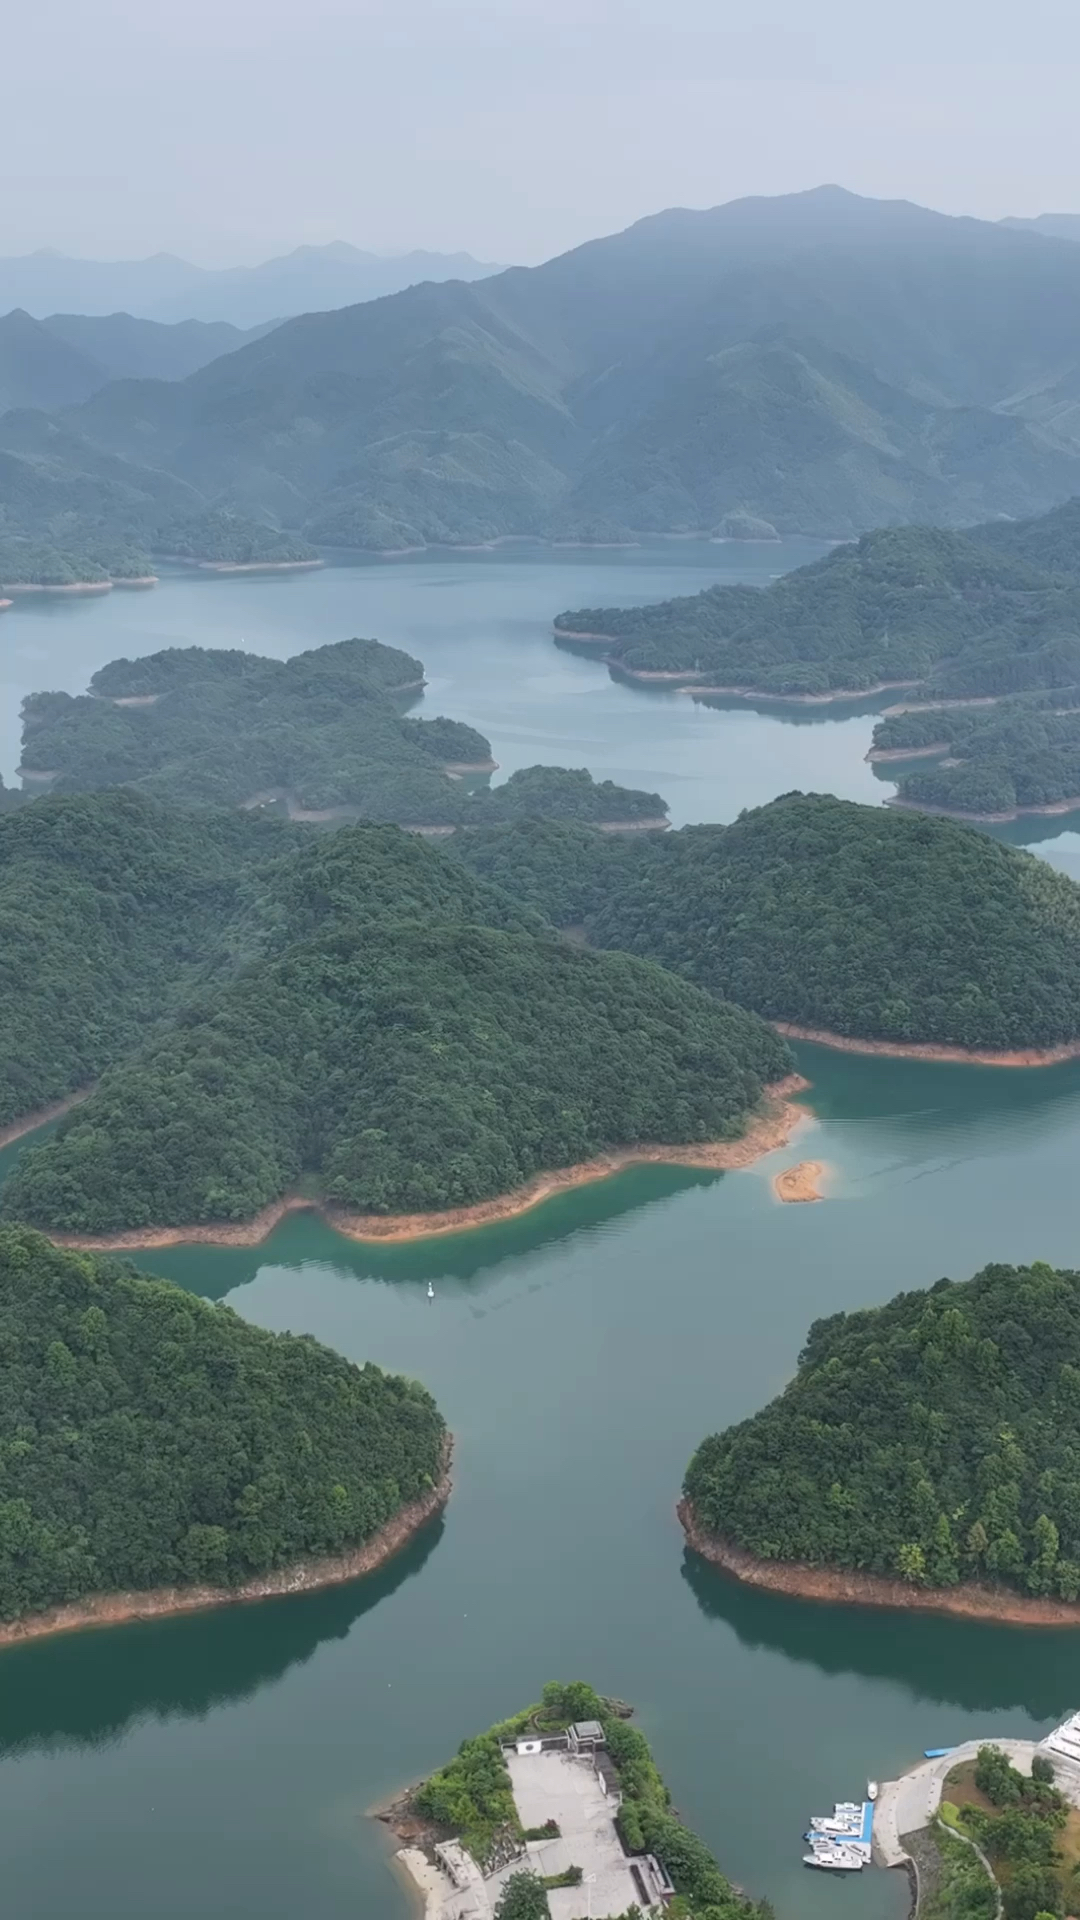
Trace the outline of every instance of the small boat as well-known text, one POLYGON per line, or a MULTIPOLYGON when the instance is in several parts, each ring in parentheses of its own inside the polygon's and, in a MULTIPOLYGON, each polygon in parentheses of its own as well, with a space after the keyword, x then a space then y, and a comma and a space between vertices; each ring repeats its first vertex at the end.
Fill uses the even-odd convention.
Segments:
POLYGON ((924 1749, 924 1757, 927 1759, 935 1759, 945 1757, 953 1750, 951 1747, 941 1747, 934 1749, 924 1749))
POLYGON ((872 1802, 876 1801, 879 1789, 877 1781, 869 1780, 867 1784, 867 1799, 872 1802))
POLYGON ((427 1297, 429 1300, 435 1298, 433 1284, 429 1281, 427 1288, 427 1297))

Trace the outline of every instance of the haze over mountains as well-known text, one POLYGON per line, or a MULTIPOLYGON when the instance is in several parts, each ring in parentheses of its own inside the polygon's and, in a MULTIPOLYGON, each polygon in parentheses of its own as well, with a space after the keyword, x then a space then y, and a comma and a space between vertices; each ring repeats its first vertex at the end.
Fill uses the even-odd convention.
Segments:
MULTIPOLYGON (((385 549, 513 536, 606 540, 714 529, 733 513, 751 514, 782 531, 843 537, 876 525, 919 520, 954 525, 1041 512, 1080 491, 1080 248, 1052 237, 825 188, 787 197, 738 201, 704 212, 668 211, 532 269, 513 268, 478 282, 423 283, 381 300, 297 317, 180 380, 130 378, 105 386, 63 413, 68 452, 108 453, 136 490, 147 467, 183 483, 198 500, 262 517, 324 544, 385 549)), ((0 442, 25 459, 49 451, 55 481, 60 447, 42 423, 0 426, 0 442)))
POLYGON ((340 307, 388 295, 423 280, 476 279, 499 270, 464 253, 446 254, 416 251, 388 259, 338 241, 325 246, 304 246, 254 267, 204 269, 164 252, 143 260, 115 262, 75 259, 47 250, 0 260, 0 311, 20 306, 38 319, 57 312, 107 316, 118 312, 166 322, 189 320, 225 321, 244 329, 304 312, 340 307))
POLYGON ((267 331, 265 326, 242 331, 228 323, 190 320, 166 324, 117 313, 101 317, 78 314, 54 314, 41 321, 19 308, 0 317, 0 412, 14 408, 38 408, 50 411, 80 403, 112 380, 123 378, 180 379, 267 331))
POLYGON ((1046 213, 1029 218, 1009 217, 1000 224, 1016 229, 1032 231, 1044 236, 1080 242, 1080 215, 1065 213, 1046 213))

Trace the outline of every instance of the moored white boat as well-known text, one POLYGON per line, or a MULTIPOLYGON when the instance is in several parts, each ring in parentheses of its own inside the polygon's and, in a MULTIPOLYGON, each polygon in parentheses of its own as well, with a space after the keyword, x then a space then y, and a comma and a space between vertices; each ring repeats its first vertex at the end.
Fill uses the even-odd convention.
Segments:
POLYGON ((828 1871, 851 1872, 861 1871, 864 1862, 861 1857, 851 1850, 838 1844, 820 1844, 813 1847, 811 1851, 803 1855, 803 1863, 809 1867, 828 1871))

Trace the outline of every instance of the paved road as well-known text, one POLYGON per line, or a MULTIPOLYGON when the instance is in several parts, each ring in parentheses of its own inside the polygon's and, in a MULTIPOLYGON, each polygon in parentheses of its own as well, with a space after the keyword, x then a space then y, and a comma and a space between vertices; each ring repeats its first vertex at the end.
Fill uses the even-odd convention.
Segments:
MULTIPOLYGON (((963 1760, 976 1756, 983 1741, 971 1741, 952 1749, 942 1758, 923 1762, 895 1781, 882 1783, 875 1808, 874 1827, 875 1857, 885 1866, 902 1866, 908 1857, 901 1843, 901 1836, 928 1827, 936 1816, 942 1795, 942 1786, 948 1772, 963 1760)), ((992 1743, 1001 1747, 1019 1771, 1029 1773, 1036 1743, 1022 1740, 998 1739, 992 1743)))

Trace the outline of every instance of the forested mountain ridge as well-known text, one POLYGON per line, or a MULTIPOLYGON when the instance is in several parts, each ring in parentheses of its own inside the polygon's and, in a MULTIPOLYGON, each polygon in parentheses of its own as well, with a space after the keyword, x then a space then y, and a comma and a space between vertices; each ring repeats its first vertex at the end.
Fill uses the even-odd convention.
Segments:
POLYGON ((761 587, 715 585, 696 595, 630 609, 579 609, 556 617, 555 635, 605 637, 609 659, 630 672, 675 672, 704 687, 801 697, 895 686, 918 688, 918 699, 989 695, 1066 685, 1080 680, 1080 500, 1072 500, 1042 517, 970 528, 964 533, 919 526, 879 529, 761 587))
POLYGON ((1076 1471, 1080 1434, 1080 1274, 1035 1263, 1028 1267, 989 1265, 968 1282, 903 1293, 884 1306, 815 1321, 794 1378, 779 1397, 752 1417, 703 1442, 689 1465, 684 1488, 699 1528, 762 1559, 857 1570, 945 1590, 963 1580, 994 1581, 1025 1594, 1080 1598, 1080 1532, 1076 1471))
POLYGON ((42 801, 0 815, 0 992, 0 1128, 77 1091, 138 1042, 155 1020, 173 1011, 181 998, 220 963, 230 964, 234 943, 224 943, 223 930, 244 912, 261 863, 285 852, 298 830, 238 813, 196 817, 170 810, 130 791, 42 801))
POLYGON ((0 1340, 5 1356, 0 1401, 0 1441, 5 1461, 0 1533, 0 1620, 7 1621, 104 1593, 201 1584, 228 1587, 294 1564, 309 1555, 336 1554, 369 1540, 407 1504, 432 1490, 443 1473, 446 1428, 430 1395, 416 1383, 351 1363, 308 1337, 268 1333, 168 1282, 145 1278, 119 1263, 63 1252, 36 1233, 10 1226, 0 1228, 0 1340))
POLYGON ((731 826, 692 827, 615 846, 558 823, 534 822, 464 839, 457 853, 478 872, 561 925, 580 925, 591 945, 639 953, 772 1020, 857 1041, 1003 1051, 1074 1047, 1080 1040, 1080 887, 1035 858, 958 823, 795 792, 741 815, 731 826))
POLYGON ((262 328, 247 333, 226 323, 209 324, 191 319, 172 326, 118 312, 93 318, 82 313, 54 313, 40 320, 18 307, 0 315, 0 409, 42 408, 49 412, 82 402, 111 381, 127 378, 182 379, 220 355, 238 349, 262 328))
POLYGON ((0 537, 9 551, 48 548, 64 556, 106 556, 123 547, 189 560, 245 564, 317 559, 314 548, 298 536, 232 508, 208 507, 196 488, 159 468, 109 453, 43 410, 26 408, 0 414, 0 537))
POLYGON ((72 416, 82 434, 119 455, 168 468, 209 498, 242 493, 242 503, 329 544, 388 548, 519 534, 592 538, 710 528, 738 510, 788 530, 836 536, 917 517, 959 524, 995 513, 1034 513, 1080 489, 1080 447, 1054 394, 1078 363, 1070 319, 1080 293, 1080 255, 1065 243, 823 188, 809 194, 734 203, 702 213, 672 210, 533 269, 513 269, 477 283, 425 284, 370 304, 301 317, 180 383, 121 382, 97 394, 72 416))

